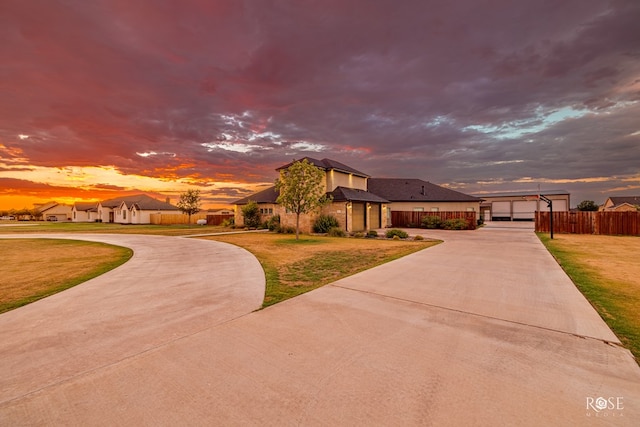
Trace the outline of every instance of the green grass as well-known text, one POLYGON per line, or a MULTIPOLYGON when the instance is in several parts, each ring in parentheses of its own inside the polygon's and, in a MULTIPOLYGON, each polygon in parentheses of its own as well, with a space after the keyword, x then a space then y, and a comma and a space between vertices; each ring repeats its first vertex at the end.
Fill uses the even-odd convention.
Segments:
MULTIPOLYGON (((596 267, 589 263, 589 259, 602 257, 604 248, 600 245, 592 244, 583 244, 579 246, 572 246, 566 243, 563 238, 551 240, 546 234, 538 233, 540 239, 581 292, 588 300, 620 340, 622 344, 632 352, 638 362, 640 358, 640 289, 629 282, 618 278, 612 278, 608 273, 611 268, 615 268, 618 274, 627 262, 637 263, 637 254, 620 254, 612 257, 614 261, 608 269, 600 265, 596 267)), ((611 236, 610 239, 619 239, 624 237, 611 236)))

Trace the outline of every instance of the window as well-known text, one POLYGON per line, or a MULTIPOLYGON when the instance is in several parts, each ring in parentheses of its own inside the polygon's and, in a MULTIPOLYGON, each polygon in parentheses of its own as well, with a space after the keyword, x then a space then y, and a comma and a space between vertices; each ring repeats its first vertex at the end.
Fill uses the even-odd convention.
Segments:
POLYGON ((414 207, 413 210, 415 212, 424 212, 424 208, 422 207, 414 207))
POLYGON ((122 216, 125 221, 126 219, 126 210, 122 210, 121 213, 122 211, 122 216))
POLYGON ((437 207, 433 207, 429 210, 432 212, 439 212, 439 208, 437 207))
POLYGON ((474 212, 475 210, 475 208, 473 207, 469 207, 465 210, 469 212, 474 212))

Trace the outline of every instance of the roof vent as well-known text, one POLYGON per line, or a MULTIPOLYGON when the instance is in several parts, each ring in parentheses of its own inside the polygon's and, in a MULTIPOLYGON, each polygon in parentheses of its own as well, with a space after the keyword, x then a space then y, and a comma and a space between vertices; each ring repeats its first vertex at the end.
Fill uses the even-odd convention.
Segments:
POLYGON ((424 184, 421 188, 421 192, 420 194, 424 196, 425 194, 425 189, 424 184))

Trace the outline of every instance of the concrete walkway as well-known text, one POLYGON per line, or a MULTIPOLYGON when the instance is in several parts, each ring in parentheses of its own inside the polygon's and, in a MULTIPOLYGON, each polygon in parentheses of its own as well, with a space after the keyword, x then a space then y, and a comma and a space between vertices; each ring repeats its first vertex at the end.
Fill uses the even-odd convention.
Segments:
MULTIPOLYGON (((489 227, 471 232, 421 232, 425 237, 442 238, 445 243, 337 282, 275 306, 221 323, 213 322, 198 331, 180 337, 70 376, 58 372, 45 383, 36 379, 26 387, 18 375, 5 380, 12 369, 0 367, 1 389, 11 388, 0 402, 0 424, 23 425, 484 425, 637 425, 640 418, 640 369, 629 352, 616 344, 617 340, 529 229, 489 227), (596 399, 614 399, 615 407, 597 410, 596 399)), ((39 314, 36 303, 12 327, 23 327, 24 345, 16 338, 11 346, 3 344, 8 325, 0 314, 0 361, 4 362, 6 347, 16 347, 14 353, 28 360, 50 356, 46 350, 31 355, 32 348, 42 340, 43 349, 66 337, 28 338, 29 327, 20 326, 39 314)), ((122 317, 112 339, 130 343, 128 336, 136 324, 122 317)), ((78 327, 76 334, 91 333, 96 324, 78 327)), ((41 365, 59 371, 58 362, 41 365)), ((72 352, 82 341, 66 347, 72 352)))

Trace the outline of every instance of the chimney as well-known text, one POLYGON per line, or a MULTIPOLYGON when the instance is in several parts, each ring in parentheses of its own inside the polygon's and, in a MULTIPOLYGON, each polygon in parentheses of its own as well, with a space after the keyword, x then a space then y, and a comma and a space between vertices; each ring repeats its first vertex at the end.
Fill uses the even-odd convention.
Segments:
POLYGON ((169 204, 170 204, 170 198, 168 197, 166 197, 166 203, 169 204))

